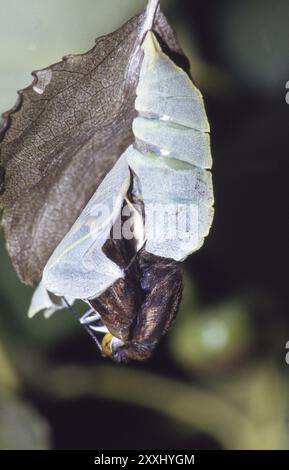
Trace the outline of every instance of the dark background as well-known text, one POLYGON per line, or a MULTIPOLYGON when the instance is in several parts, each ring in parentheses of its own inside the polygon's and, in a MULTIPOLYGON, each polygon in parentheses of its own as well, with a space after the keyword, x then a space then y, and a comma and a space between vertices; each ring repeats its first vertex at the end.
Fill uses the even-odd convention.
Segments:
MULTIPOLYGON (((0 448, 119 449, 281 449, 289 447, 288 420, 289 386, 288 382, 289 366, 285 362, 286 344, 289 340, 288 237, 288 199, 289 194, 288 135, 289 105, 285 102, 286 83, 289 79, 289 3, 285 0, 216 1, 168 0, 163 2, 163 10, 176 30, 181 43, 192 64, 192 75, 203 94, 211 127, 216 214, 211 232, 203 248, 185 263, 185 299, 174 327, 150 361, 142 365, 117 366, 99 357, 92 343, 67 312, 60 312, 47 321, 40 316, 30 321, 25 317, 32 291, 20 284, 10 264, 1 238, 0 264, 0 448)), ((121 10, 119 1, 61 1, 58 9, 56 2, 25 2, 25 13, 19 1, 13 0, 8 7, 0 0, 0 14, 5 20, 1 37, 1 111, 13 104, 16 88, 23 88, 29 81, 28 70, 45 66, 74 49, 91 47, 94 37, 117 27, 143 6, 144 2, 123 1, 121 10), (96 16, 94 28, 92 10, 96 16)))

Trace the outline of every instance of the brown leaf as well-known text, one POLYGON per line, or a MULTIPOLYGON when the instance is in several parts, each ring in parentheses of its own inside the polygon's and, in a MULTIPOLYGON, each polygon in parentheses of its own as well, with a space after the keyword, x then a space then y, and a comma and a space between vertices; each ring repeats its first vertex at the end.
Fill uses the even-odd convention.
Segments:
POLYGON ((26 283, 39 281, 48 258, 69 229, 106 174, 120 155, 133 140, 131 128, 135 112, 134 108, 135 94, 142 57, 140 45, 148 28, 154 30, 169 52, 182 56, 174 35, 164 16, 159 10, 157 0, 150 0, 146 11, 132 19, 116 32, 97 39, 95 47, 85 54, 65 56, 62 61, 47 68, 33 73, 34 81, 30 86, 20 92, 18 101, 13 109, 4 114, 4 125, 0 133, 0 207, 8 251, 19 277, 26 283))

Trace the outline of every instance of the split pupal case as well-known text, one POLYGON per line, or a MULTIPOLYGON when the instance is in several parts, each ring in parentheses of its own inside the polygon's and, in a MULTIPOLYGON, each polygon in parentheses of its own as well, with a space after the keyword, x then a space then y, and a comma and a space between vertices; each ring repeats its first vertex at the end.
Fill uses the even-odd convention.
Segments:
MULTIPOLYGON (((87 301, 98 297, 120 279, 125 278, 125 271, 104 253, 103 248, 111 234, 111 230, 121 213, 125 199, 129 197, 129 188, 134 187, 134 196, 143 202, 144 208, 144 226, 145 250, 153 255, 178 262, 184 260, 193 252, 200 248, 209 231, 213 218, 213 190, 210 170, 212 163, 209 132, 210 128, 206 114, 202 96, 185 72, 174 63, 162 50, 153 32, 148 32, 143 44, 144 57, 140 72, 135 105, 138 116, 133 123, 135 141, 121 156, 102 182, 75 223, 51 256, 44 270, 41 287, 36 292, 33 303, 33 313, 44 308, 53 309, 53 301, 44 294, 46 290, 60 297, 73 300, 80 299, 87 301)), ((55 310, 61 307, 54 302, 55 310)))

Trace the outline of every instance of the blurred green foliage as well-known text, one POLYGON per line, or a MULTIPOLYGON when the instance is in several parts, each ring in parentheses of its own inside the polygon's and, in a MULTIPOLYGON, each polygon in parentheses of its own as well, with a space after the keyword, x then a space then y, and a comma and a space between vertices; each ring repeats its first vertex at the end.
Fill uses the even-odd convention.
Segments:
POLYGON ((192 311, 193 302, 190 309, 182 308, 174 329, 172 331, 170 337, 172 354, 181 365, 188 370, 197 371, 201 373, 220 373, 220 370, 225 369, 242 359, 242 355, 246 353, 250 348, 252 339, 252 329, 249 318, 248 309, 240 302, 237 301, 226 304, 221 304, 204 311, 195 305, 195 316, 192 311))
POLYGON ((21 400, 9 397, 10 398, 2 398, 0 394, 0 448, 7 450, 40 450, 49 449, 50 445, 50 432, 46 423, 32 407, 21 400))
MULTIPOLYGON (((204 94, 212 131, 216 201, 216 217, 212 231, 203 249, 186 263, 184 301, 174 327, 151 361, 139 366, 115 366, 98 357, 93 345, 68 312, 60 312, 47 321, 40 316, 29 322, 26 313, 33 290, 19 283, 4 248, 4 240, 0 239, 0 449, 75 448, 178 448, 283 449, 289 447, 288 422, 288 367, 285 361, 285 344, 289 339, 288 310, 288 126, 289 108, 285 102, 285 84, 289 77, 286 49, 288 42, 288 1, 221 1, 162 0, 163 9, 176 29, 182 44, 192 63, 192 74, 204 94)), ((145 1, 137 0, 112 0, 26 0, 0 0, 1 28, 0 32, 1 86, 0 108, 2 112, 14 104, 17 90, 30 82, 30 72, 60 59, 66 53, 81 52, 91 47, 94 38, 118 27, 144 6, 145 1)))

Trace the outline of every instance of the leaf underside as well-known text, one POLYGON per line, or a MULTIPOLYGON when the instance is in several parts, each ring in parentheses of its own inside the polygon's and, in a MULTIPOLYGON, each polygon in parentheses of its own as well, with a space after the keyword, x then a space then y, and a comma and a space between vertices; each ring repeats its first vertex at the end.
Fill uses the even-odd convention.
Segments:
MULTIPOLYGON (((52 253, 74 222, 104 177, 124 150, 133 142, 132 123, 135 116, 134 104, 142 55, 140 45, 143 38, 143 27, 146 17, 145 12, 133 18, 117 31, 96 40, 96 45, 85 54, 67 56, 60 62, 40 71, 33 72, 34 80, 30 86, 20 91, 18 101, 13 109, 4 114, 4 124, 0 132, 0 209, 2 213, 1 224, 4 230, 8 252, 14 267, 23 282, 32 284, 40 280, 44 266, 52 253)), ((173 32, 162 13, 157 12, 152 29, 156 32, 165 48, 175 58, 180 58, 182 66, 186 63, 173 32)))

